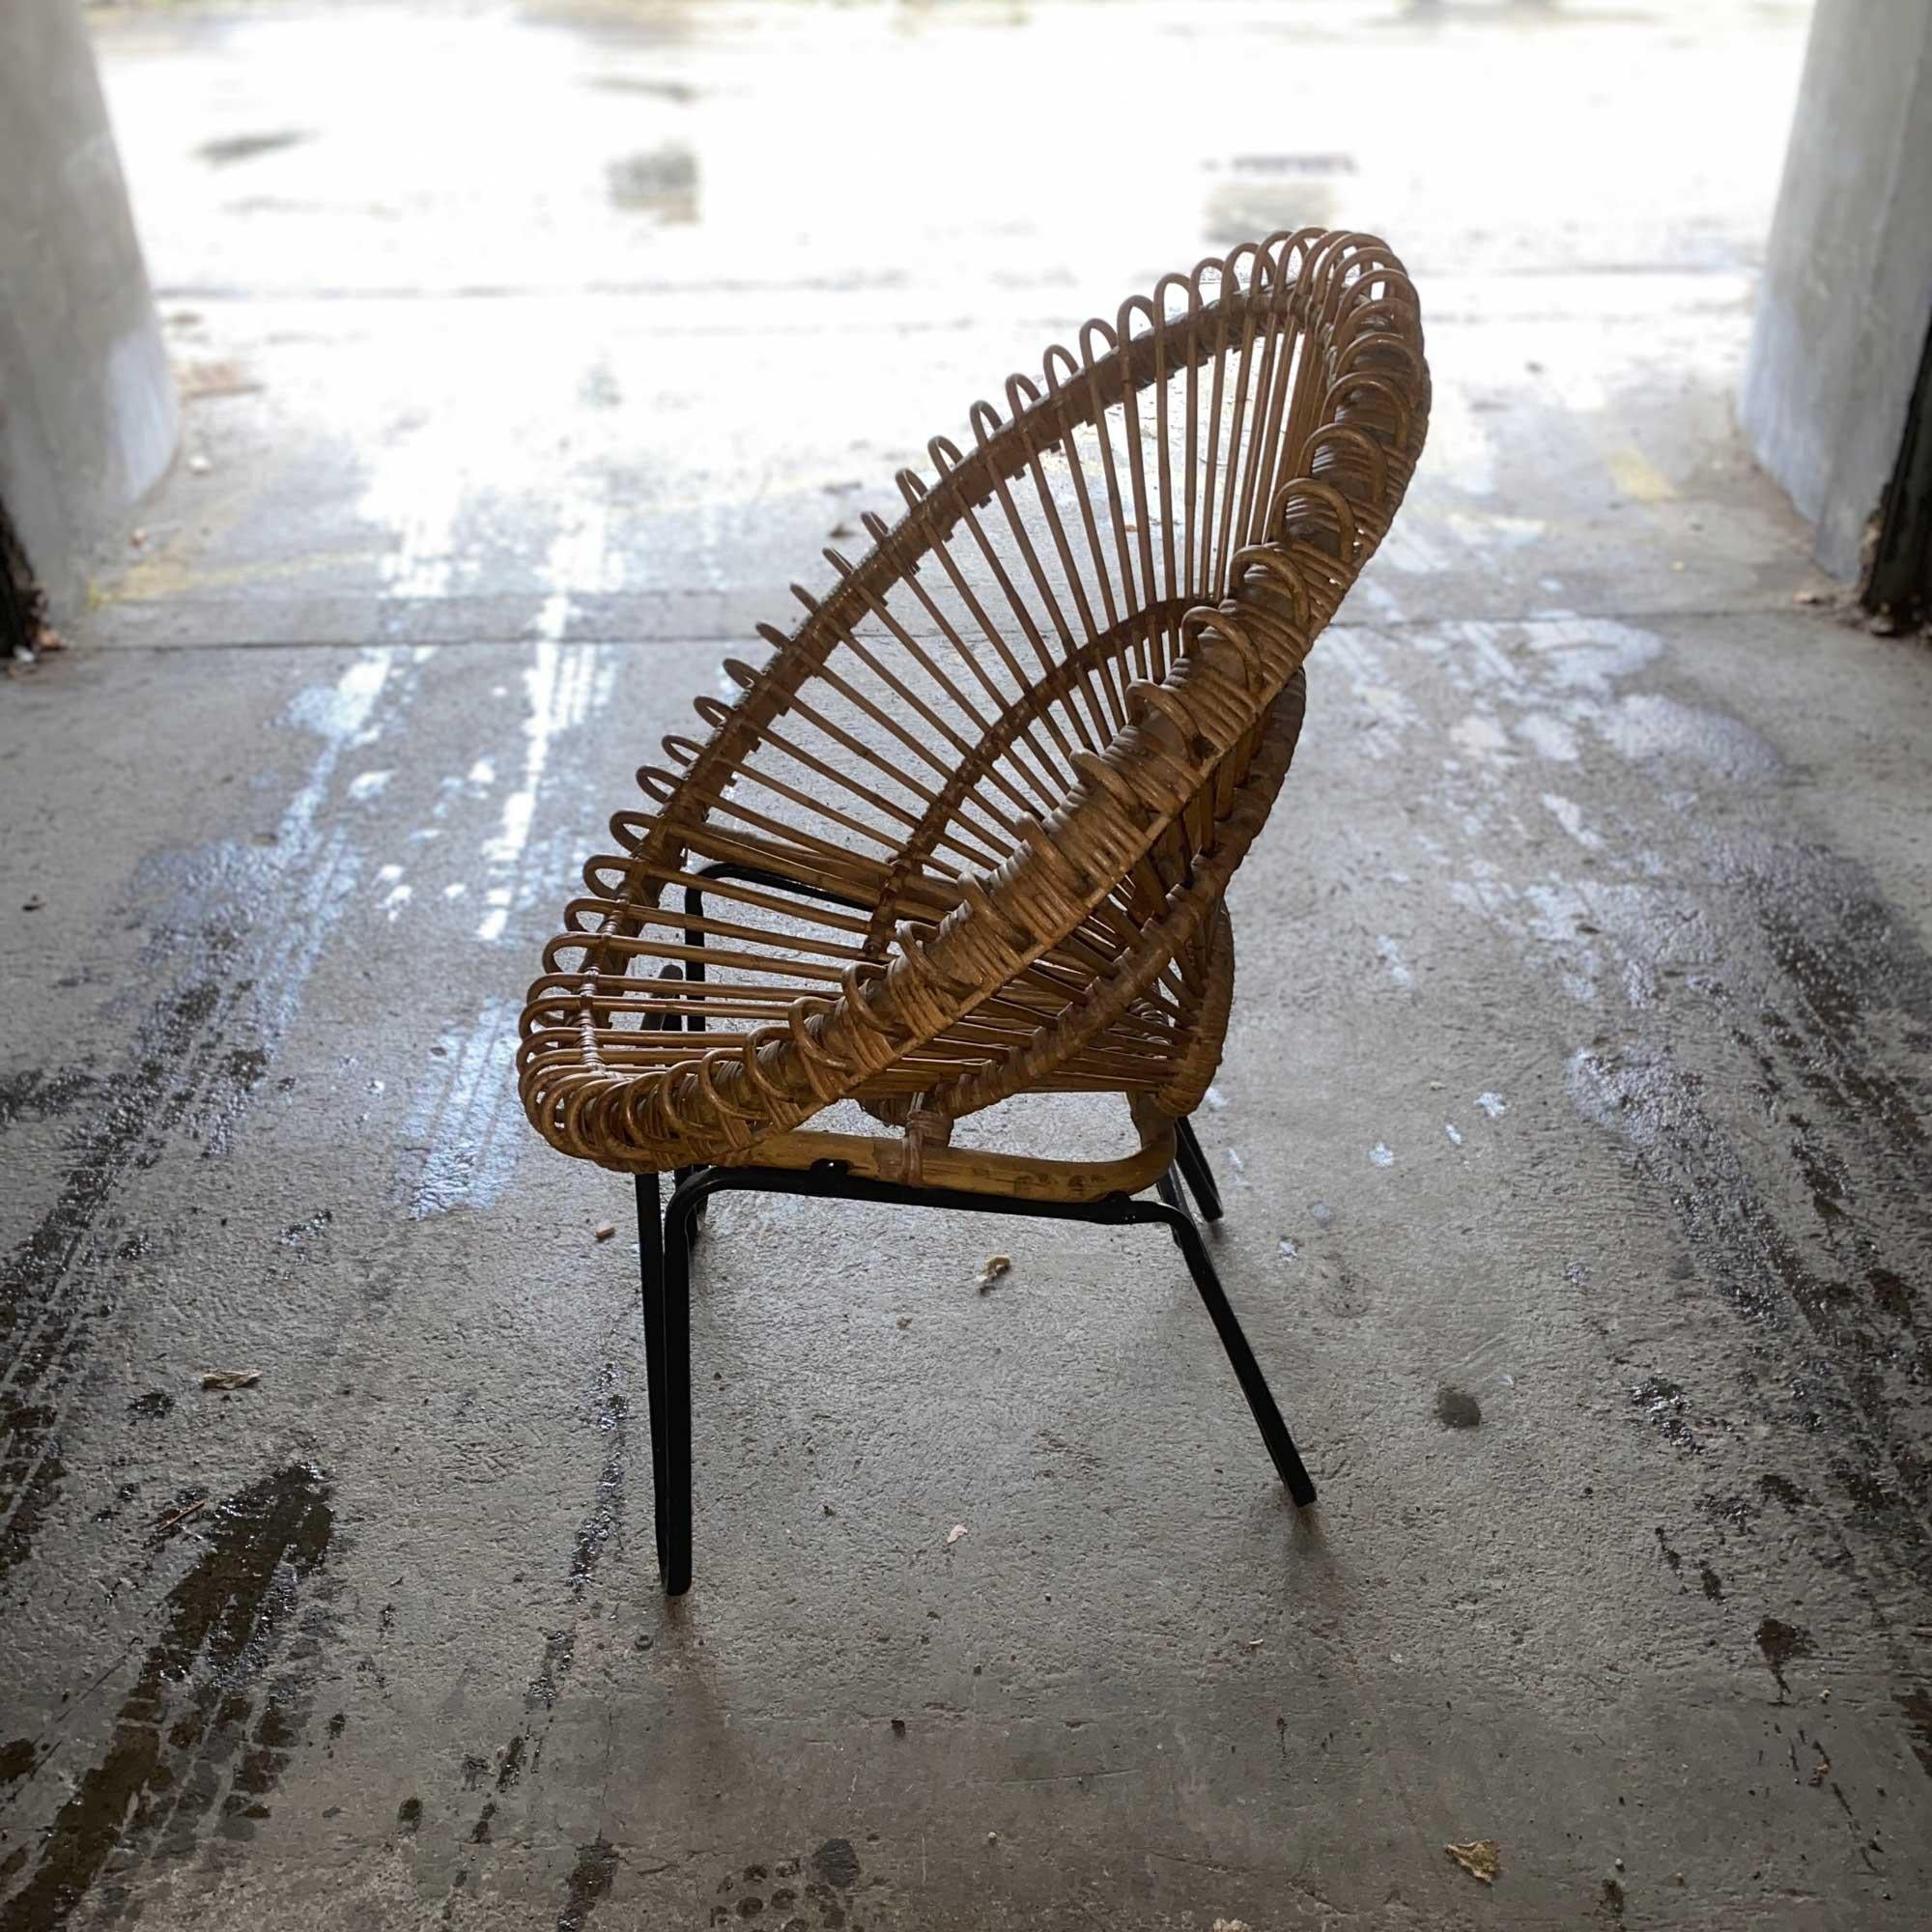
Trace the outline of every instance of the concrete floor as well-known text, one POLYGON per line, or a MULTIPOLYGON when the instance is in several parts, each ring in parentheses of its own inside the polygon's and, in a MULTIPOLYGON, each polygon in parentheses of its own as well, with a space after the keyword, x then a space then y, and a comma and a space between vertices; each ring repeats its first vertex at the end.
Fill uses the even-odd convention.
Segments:
MULTIPOLYGON (((184 455, 61 655, 0 688, 6 1457, 0 1467, 0 1927, 775 1927, 1921 1926, 1932 1860, 1932 842, 1923 804, 1932 661, 1807 602, 1806 533, 1743 455, 1728 413, 1804 29, 1791 7, 705 8, 591 5, 161 9, 92 16, 188 411, 184 455), (1160 1237, 724 1197, 699 1262, 697 1587, 674 1606, 658 1595, 626 1190, 531 1136, 507 1081, 516 1012, 543 937, 633 770, 857 508, 889 502, 891 469, 1084 316, 1241 232, 1320 218, 1382 229, 1422 284, 1438 398, 1430 454, 1395 537, 1312 660, 1310 726, 1272 828, 1236 881, 1237 1016, 1204 1132, 1230 1199, 1216 1259, 1323 1490, 1306 1521, 1288 1508, 1176 1256, 1160 1237), (1487 1836, 1502 1848, 1492 1889, 1442 1850, 1487 1836)), ((1109 1123, 1071 1104, 987 1128, 1098 1146, 1109 1123)))

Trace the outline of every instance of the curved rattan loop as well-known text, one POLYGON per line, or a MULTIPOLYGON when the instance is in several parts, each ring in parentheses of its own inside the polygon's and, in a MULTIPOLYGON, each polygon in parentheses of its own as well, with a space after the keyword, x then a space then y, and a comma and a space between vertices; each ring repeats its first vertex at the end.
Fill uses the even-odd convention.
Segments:
POLYGON ((871 549, 855 560, 828 548, 829 590, 792 586, 805 614, 794 632, 757 627, 774 653, 763 666, 725 662, 737 697, 694 699, 704 740, 673 732, 611 828, 617 850, 590 859, 526 1003, 519 1059, 522 1096, 534 1124, 563 1151, 636 1171, 747 1158, 839 1097, 941 1143, 953 1120, 1017 1093, 1052 1088, 1127 1093, 1145 1120, 1187 1111, 1213 1072, 1232 994, 1233 946, 1221 895, 1278 790, 1302 715, 1300 662, 1387 529, 1423 447, 1430 392, 1415 291, 1394 255, 1374 237, 1301 229, 1176 272, 1045 352, 1038 378, 1016 374, 968 412, 969 448, 938 436, 926 445, 932 480, 900 470, 901 519, 862 518, 871 549))

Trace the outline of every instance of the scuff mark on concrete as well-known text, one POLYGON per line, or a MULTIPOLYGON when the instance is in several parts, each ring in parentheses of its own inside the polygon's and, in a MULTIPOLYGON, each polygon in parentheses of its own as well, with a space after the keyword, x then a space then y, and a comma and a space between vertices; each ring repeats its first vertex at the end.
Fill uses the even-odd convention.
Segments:
MULTIPOLYGON (((44 1932, 65 1924, 102 1880, 155 1851, 175 1858, 194 1852, 211 1818, 217 1833, 246 1836, 266 1806, 308 1718, 306 1679, 298 1669, 270 1672, 295 1626, 302 1586, 325 1564, 335 1526, 327 1479, 314 1464, 294 1463, 226 1499, 213 1514, 202 1552, 165 1599, 162 1632, 149 1647, 101 1755, 78 1777, 45 1835, 31 1878, 0 1907, 0 1932, 44 1932), (258 1709, 253 1688, 267 1677, 258 1709)), ((99 1901, 111 1916, 125 1903, 125 1889, 110 1886, 99 1901)))

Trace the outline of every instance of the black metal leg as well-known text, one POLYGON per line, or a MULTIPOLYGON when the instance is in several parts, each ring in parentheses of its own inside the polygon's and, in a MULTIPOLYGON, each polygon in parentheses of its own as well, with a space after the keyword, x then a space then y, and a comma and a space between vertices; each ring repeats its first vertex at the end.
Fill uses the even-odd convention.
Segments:
MULTIPOLYGON (((701 1194, 695 1197, 690 1227, 691 1238, 694 1244, 704 1228, 709 1196, 701 1194)), ((697 1164, 676 1168, 673 1175, 673 1188, 680 1187, 692 1177, 703 1171, 697 1164)))
POLYGON ((654 1526, 661 1576, 668 1573, 667 1551, 666 1355, 665 1334, 666 1274, 659 1177, 653 1173, 637 1175, 636 1182, 654 1503, 654 1526))
POLYGON ((1212 1222, 1223 1218, 1223 1206, 1209 1164, 1188 1118, 1183 1117, 1176 1122, 1177 1164, 1190 1190, 1204 1219, 1212 1222))
POLYGON ((1298 1507, 1313 1503, 1316 1490, 1222 1286, 1173 1169, 1158 1178, 1158 1202, 1118 1194, 1089 1203, 1043 1202, 874 1180, 852 1176, 838 1162, 824 1162, 809 1170, 698 1167, 672 1193, 664 1216, 662 1278, 651 1326, 654 1478, 657 1496, 661 1575, 668 1595, 682 1594, 692 1579, 691 1416, 689 1302, 691 1250, 696 1213, 709 1194, 728 1189, 1114 1225, 1162 1225, 1179 1247, 1281 1479, 1298 1507))
MULTIPOLYGON (((1206 1246, 1171 1170, 1155 1183, 1168 1211, 1163 1215, 1187 1264, 1276 1467, 1297 1507, 1312 1505, 1317 1493, 1260 1366, 1222 1288, 1206 1246)), ((1150 1219, 1157 1212, 1150 1204, 1134 1204, 1146 1208, 1150 1219)))
POLYGON ((807 1170, 698 1167, 685 1172, 659 1219, 659 1177, 641 1174, 637 1179, 658 1556, 664 1590, 674 1597, 689 1589, 693 1575, 692 1423, 690 1365, 690 1288, 692 1250, 698 1215, 708 1195, 725 1188, 1111 1225, 1164 1225, 1179 1247, 1281 1479, 1298 1507, 1313 1503, 1316 1490, 1221 1284, 1174 1168, 1157 1179, 1158 1202, 1118 1194, 1091 1203, 1041 1202, 866 1179, 830 1161, 807 1170))
MULTIPOLYGON (((689 1012, 668 1012, 656 1022, 661 1030, 673 1033, 682 1031, 700 1032, 705 1030, 705 1021, 701 1009, 694 1007, 689 1012)), ((689 961, 682 968, 675 963, 667 964, 658 975, 660 981, 701 982, 705 977, 703 962, 700 958, 689 961)), ((688 909, 702 917, 702 896, 691 889, 686 895, 688 909)), ((699 1170, 694 1165, 677 1168, 673 1176, 673 1188, 699 1170)), ((687 930, 685 936, 686 943, 701 949, 704 936, 701 930, 687 930)))
POLYGON ((665 1218, 663 1309, 658 1337, 662 1359, 660 1378, 664 1422, 661 1441, 654 1433, 654 1468, 663 1472, 656 1481, 661 1581, 667 1596, 680 1596, 690 1588, 693 1572, 692 1431, 690 1357, 690 1267, 697 1209, 705 1195, 680 1187, 671 1196, 665 1218))

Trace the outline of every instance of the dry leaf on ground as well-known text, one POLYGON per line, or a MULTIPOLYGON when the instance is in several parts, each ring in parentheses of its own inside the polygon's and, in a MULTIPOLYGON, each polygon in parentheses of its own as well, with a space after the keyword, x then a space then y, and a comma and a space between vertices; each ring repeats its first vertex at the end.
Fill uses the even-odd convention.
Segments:
POLYGON ((201 1383, 204 1390, 232 1390, 249 1387, 260 1381, 261 1370, 226 1368, 208 1371, 203 1374, 201 1383))
POLYGON ((1461 1844, 1446 1844, 1443 1850, 1472 1876, 1486 1884, 1492 1884, 1500 1870, 1500 1848, 1495 1840, 1478 1839, 1461 1844))

